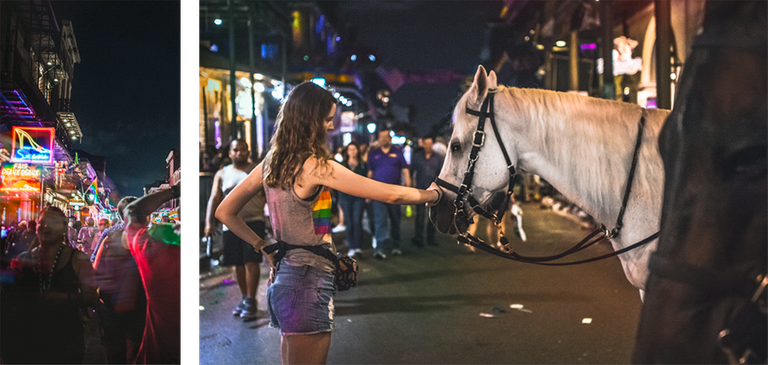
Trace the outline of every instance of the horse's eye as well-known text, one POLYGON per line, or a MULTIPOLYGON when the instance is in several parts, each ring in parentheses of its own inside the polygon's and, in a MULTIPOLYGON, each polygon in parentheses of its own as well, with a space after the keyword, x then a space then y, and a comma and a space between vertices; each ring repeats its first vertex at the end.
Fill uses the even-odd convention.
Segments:
POLYGON ((731 174, 749 179, 754 178, 759 178, 765 176, 767 167, 766 160, 766 145, 761 145, 744 149, 729 157, 726 162, 728 166, 732 169, 731 174))
POLYGON ((459 152, 461 150, 461 146, 460 143, 456 142, 451 144, 451 151, 454 152, 459 152))

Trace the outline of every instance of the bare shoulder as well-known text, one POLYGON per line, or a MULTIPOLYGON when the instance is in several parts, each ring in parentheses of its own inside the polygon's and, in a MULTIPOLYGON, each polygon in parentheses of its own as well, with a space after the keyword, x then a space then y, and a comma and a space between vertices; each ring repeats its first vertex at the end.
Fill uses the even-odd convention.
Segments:
POLYGON ((323 165, 327 166, 327 163, 323 164, 322 160, 314 156, 309 156, 304 162, 302 168, 303 168, 302 175, 306 176, 311 175, 320 177, 324 171, 322 171, 324 166, 323 165))
POLYGON ((223 177, 224 171, 223 167, 216 172, 214 176, 214 180, 221 180, 223 177))

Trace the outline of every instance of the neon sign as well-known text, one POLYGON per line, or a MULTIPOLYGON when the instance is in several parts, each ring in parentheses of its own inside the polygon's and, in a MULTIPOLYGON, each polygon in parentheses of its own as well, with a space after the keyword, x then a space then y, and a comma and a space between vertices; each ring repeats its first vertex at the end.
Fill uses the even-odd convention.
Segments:
POLYGON ((6 164, 2 166, 0 185, 0 191, 7 192, 40 192, 41 188, 40 178, 42 172, 40 167, 35 165, 30 165, 26 163, 18 163, 14 164, 6 164))
POLYGON ((23 163, 52 164, 54 155, 53 148, 54 128, 44 127, 29 127, 13 126, 12 135, 12 145, 11 162, 23 163))

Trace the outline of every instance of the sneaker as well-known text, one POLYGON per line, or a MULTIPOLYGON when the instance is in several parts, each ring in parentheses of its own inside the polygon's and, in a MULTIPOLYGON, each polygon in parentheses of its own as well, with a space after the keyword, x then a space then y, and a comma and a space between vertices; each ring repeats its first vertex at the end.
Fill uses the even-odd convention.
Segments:
POLYGON ((255 299, 247 298, 243 300, 244 305, 241 314, 240 312, 240 317, 246 319, 251 319, 257 317, 257 303, 255 299))
POLYGON ((241 315, 242 312, 245 307, 245 298, 242 298, 244 299, 240 301, 236 307, 232 312, 234 316, 238 316, 241 315))
POLYGON ((349 249, 348 253, 347 254, 348 257, 353 258, 357 252, 356 251, 355 249, 349 249))
POLYGON ((375 251, 373 254, 373 255, 376 259, 380 259, 381 260, 386 259, 386 255, 385 254, 378 251, 375 251))
POLYGON ((346 231, 346 227, 343 225, 338 225, 333 228, 332 229, 332 233, 338 233, 346 231))
POLYGON ((401 249, 395 248, 391 251, 392 255, 402 256, 400 255, 402 255, 402 251, 400 250, 401 249))
POLYGON ((362 249, 358 248, 356 249, 354 249, 354 259, 362 259, 363 257, 362 249))

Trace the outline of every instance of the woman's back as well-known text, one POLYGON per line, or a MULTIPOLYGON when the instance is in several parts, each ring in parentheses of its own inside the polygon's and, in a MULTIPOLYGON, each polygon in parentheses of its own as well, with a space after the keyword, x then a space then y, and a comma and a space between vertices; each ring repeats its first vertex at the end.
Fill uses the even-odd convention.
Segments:
MULTIPOLYGON (((335 253, 336 251, 332 241, 330 221, 331 217, 331 196, 330 191, 319 185, 315 194, 306 199, 302 199, 296 194, 295 189, 284 190, 277 187, 271 188, 264 181, 264 187, 275 239, 296 246, 311 246, 322 245, 335 253)), ((288 264, 294 266, 310 265, 331 273, 335 268, 331 262, 315 254, 305 250, 289 250, 284 261, 288 264)), ((268 176, 268 169, 270 156, 268 156, 264 164, 265 168, 264 179, 268 176)))

